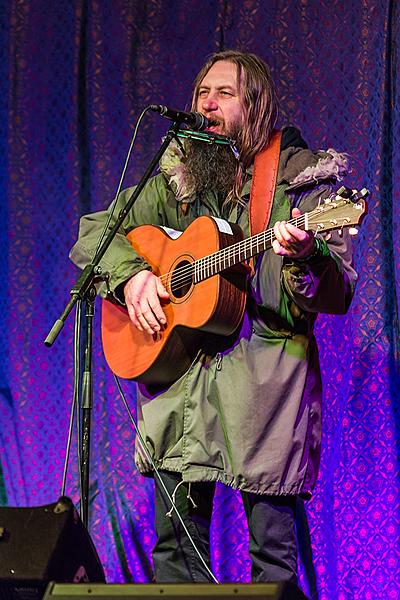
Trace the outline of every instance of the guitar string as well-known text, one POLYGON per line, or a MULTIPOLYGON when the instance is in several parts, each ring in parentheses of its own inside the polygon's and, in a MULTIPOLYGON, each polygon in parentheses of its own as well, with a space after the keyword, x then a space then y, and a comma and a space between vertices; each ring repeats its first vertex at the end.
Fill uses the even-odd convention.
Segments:
MULTIPOLYGON (((171 275, 175 275, 171 280, 174 292, 193 282, 193 272, 199 272, 204 275, 197 283, 216 274, 214 268, 219 267, 217 272, 225 269, 221 267, 221 262, 235 258, 235 253, 240 253, 244 254, 249 251, 252 253, 248 258, 260 251, 253 252, 253 249, 268 240, 272 244, 274 234, 272 228, 256 235, 224 248, 208 256, 200 258, 190 264, 160 276, 160 278, 163 282, 167 283, 171 275), (268 236, 272 239, 267 240, 268 236)), ((309 221, 315 216, 327 211, 319 207, 311 211, 287 222, 299 226, 305 225, 307 217, 309 221)), ((330 210, 338 208, 336 204, 332 203, 328 205, 330 210)), ((238 259, 235 264, 237 264, 242 261, 238 259)), ((346 225, 343 219, 342 226, 346 225)))
MULTIPOLYGON (((171 281, 173 290, 178 290, 193 281, 193 271, 196 272, 196 267, 198 273, 206 275, 199 280, 201 281, 215 274, 213 270, 224 261, 230 261, 237 254, 245 254, 249 251, 253 254, 253 248, 258 247, 267 241, 272 243, 274 236, 273 229, 270 229, 220 250, 208 256, 198 259, 192 263, 161 276, 160 279, 167 282, 171 274, 175 274, 171 281)), ((307 215, 303 215, 289 222, 298 226, 305 225, 307 215)), ((238 259, 237 263, 242 262, 238 259)), ((258 254, 257 250, 254 254, 258 254)))
MULTIPOLYGON (((225 261, 230 261, 237 254, 245 254, 254 248, 258 248, 261 244, 267 241, 272 243, 274 236, 272 228, 256 235, 224 248, 208 256, 198 259, 194 262, 160 276, 161 282, 166 283, 171 279, 174 291, 180 289, 189 283, 193 281, 193 273, 197 268, 200 273, 205 273, 225 261)), ((288 222, 296 226, 300 226, 305 225, 307 218, 322 211, 314 211, 300 216, 288 222)), ((259 253, 256 250, 255 254, 259 253)))

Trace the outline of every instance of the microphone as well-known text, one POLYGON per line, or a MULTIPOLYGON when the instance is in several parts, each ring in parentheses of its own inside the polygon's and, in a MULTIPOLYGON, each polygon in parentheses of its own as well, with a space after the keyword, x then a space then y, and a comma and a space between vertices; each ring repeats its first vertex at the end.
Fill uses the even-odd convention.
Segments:
POLYGON ((173 109, 163 105, 153 105, 155 104, 149 106, 149 110, 156 112, 163 116, 176 122, 185 124, 194 130, 203 130, 217 123, 208 119, 202 114, 198 112, 185 112, 173 109))

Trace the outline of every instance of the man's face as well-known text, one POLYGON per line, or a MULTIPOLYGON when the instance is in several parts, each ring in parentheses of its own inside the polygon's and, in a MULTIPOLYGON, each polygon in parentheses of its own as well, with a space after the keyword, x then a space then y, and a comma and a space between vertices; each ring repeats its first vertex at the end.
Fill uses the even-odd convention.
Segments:
POLYGON ((236 65, 232 62, 223 60, 215 63, 209 70, 199 85, 196 109, 210 119, 219 123, 208 130, 228 137, 238 130, 243 123, 244 113, 239 91, 239 85, 236 65))

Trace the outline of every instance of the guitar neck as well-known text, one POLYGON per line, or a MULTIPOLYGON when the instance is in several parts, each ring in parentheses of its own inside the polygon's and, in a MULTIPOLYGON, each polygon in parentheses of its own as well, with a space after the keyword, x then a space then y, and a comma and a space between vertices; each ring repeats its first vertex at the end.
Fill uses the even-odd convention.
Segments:
MULTIPOLYGON (((194 282, 197 283, 230 268, 255 256, 271 248, 273 242, 276 238, 273 228, 271 228, 224 248, 212 254, 197 260, 193 263, 194 275, 194 282)), ((305 213, 300 216, 289 221, 288 222, 300 229, 309 229, 309 213, 305 213)))
MULTIPOLYGON (((275 238, 273 227, 262 232, 233 244, 175 270, 173 274, 174 286, 186 286, 197 283, 216 275, 271 248, 275 238)), ((369 192, 364 187, 360 192, 346 188, 342 186, 335 195, 321 200, 318 206, 312 211, 302 214, 288 222, 299 229, 317 232, 326 232, 355 226, 361 223, 367 211, 367 205, 365 198, 369 192)), ((353 228, 350 232, 352 236, 357 230, 353 228)))

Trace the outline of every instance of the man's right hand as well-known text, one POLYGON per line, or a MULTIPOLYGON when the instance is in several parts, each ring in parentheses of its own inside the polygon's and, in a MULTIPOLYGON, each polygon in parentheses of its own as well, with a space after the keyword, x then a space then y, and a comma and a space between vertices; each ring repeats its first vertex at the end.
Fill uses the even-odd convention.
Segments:
POLYGON ((140 331, 144 331, 151 335, 159 331, 166 323, 166 318, 161 306, 160 300, 168 300, 169 295, 162 284, 160 279, 150 271, 144 270, 138 273, 126 282, 124 289, 125 302, 131 319, 133 323, 140 331))

